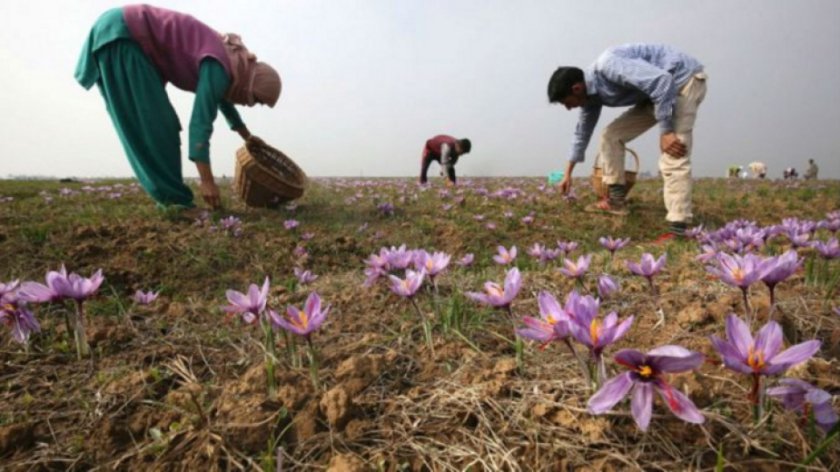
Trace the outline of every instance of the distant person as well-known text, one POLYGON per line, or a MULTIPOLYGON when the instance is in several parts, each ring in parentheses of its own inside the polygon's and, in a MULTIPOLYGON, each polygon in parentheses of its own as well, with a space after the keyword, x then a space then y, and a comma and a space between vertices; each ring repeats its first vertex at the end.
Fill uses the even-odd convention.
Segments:
POLYGON ((561 103, 569 110, 580 107, 581 111, 574 136, 572 151, 561 186, 563 194, 571 190, 573 170, 576 164, 584 161, 584 154, 603 107, 631 107, 608 125, 602 132, 598 151, 603 161, 603 182, 608 188, 608 198, 587 206, 588 211, 626 215, 625 145, 652 127, 658 124, 661 155, 658 165, 664 180, 663 190, 669 230, 661 239, 666 240, 684 233, 692 216, 692 200, 691 154, 693 129, 697 111, 705 96, 707 77, 700 62, 694 58, 669 46, 656 44, 628 44, 609 48, 586 71, 575 67, 560 67, 553 73, 548 86, 548 95, 550 103, 561 103))
POLYGON ((740 166, 734 165, 730 165, 727 170, 729 179, 730 178, 738 178, 741 170, 740 166))
POLYGON ((798 178, 798 174, 795 168, 793 167, 787 167, 783 172, 783 178, 786 180, 793 180, 797 178, 798 178))
POLYGON ((421 171, 419 181, 421 185, 427 183, 427 175, 428 169, 432 161, 438 162, 446 173, 450 184, 455 185, 457 181, 455 170, 455 166, 460 156, 469 153, 471 149, 471 143, 469 139, 457 139, 453 137, 445 135, 438 135, 426 141, 422 154, 421 165, 421 171))
POLYGON ((765 179, 767 172, 767 166, 763 162, 757 161, 753 161, 755 162, 750 163, 748 167, 754 178, 765 179))
POLYGON ((817 165, 813 159, 809 159, 808 163, 808 167, 803 175, 804 179, 808 180, 817 179, 818 177, 818 173, 819 169, 817 165))
POLYGON ((75 78, 86 89, 98 86, 129 161, 142 187, 161 206, 194 207, 193 194, 182 178, 180 148, 181 125, 165 89, 167 81, 182 90, 195 93, 189 128, 188 158, 195 162, 200 176, 200 191, 205 202, 214 208, 221 206, 220 194, 212 173, 209 157, 210 139, 216 114, 221 111, 230 127, 244 139, 252 137, 233 104, 249 106, 261 104, 273 107, 279 98, 281 87, 280 77, 272 67, 256 60, 235 34, 222 35, 190 15, 146 5, 130 5, 106 11, 94 24, 84 45, 76 69, 75 78))

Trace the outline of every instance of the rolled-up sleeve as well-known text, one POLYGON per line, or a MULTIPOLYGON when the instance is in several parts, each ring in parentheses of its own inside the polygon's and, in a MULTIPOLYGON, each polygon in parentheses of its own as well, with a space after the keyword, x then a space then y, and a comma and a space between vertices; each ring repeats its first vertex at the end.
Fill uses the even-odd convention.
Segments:
POLYGON ((602 105, 582 106, 580 113, 578 122, 575 131, 572 146, 570 161, 577 163, 585 161, 585 152, 601 113, 602 105))
POLYGON ((208 58, 201 62, 198 80, 189 128, 189 159, 195 162, 209 163, 210 157, 210 141, 213 131, 213 123, 221 107, 230 124, 231 118, 228 114, 231 108, 241 124, 241 120, 232 105, 227 109, 223 97, 229 85, 230 80, 223 66, 216 59, 208 58))

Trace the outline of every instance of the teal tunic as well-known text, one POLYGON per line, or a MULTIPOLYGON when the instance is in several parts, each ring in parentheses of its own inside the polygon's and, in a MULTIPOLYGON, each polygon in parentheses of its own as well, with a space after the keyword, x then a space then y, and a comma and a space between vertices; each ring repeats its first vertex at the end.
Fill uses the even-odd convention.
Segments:
MULTIPOLYGON (((160 204, 193 206, 193 193, 183 182, 180 149, 180 123, 166 92, 164 82, 154 65, 132 38, 124 20, 121 8, 106 11, 95 23, 80 55, 75 75, 77 81, 87 89, 97 85, 105 101, 108 111, 130 163, 142 187, 160 204)), ((209 163, 210 149, 209 143, 216 115, 221 111, 232 130, 243 127, 244 123, 233 105, 223 98, 231 81, 223 66, 215 59, 207 58, 200 63, 197 87, 189 127, 189 159, 196 162, 209 163)))

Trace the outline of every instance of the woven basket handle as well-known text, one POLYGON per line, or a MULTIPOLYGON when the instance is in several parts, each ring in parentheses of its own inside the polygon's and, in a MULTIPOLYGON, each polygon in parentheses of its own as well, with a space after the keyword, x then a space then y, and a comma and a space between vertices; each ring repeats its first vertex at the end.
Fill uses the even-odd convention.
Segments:
MULTIPOLYGON (((625 147, 625 150, 630 153, 633 158, 635 164, 635 168, 634 172, 638 173, 640 166, 640 161, 637 153, 632 149, 628 147, 625 147)), ((598 165, 600 154, 594 158, 593 169, 599 169, 602 167, 598 165)))

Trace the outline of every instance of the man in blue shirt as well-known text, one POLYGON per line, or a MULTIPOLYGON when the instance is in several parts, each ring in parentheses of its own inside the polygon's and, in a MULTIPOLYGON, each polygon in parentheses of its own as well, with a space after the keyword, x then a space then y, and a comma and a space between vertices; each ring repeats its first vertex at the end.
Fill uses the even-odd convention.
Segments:
POLYGON ((608 198, 588 206, 588 211, 627 215, 624 160, 626 144, 655 125, 659 127, 661 156, 658 163, 664 182, 663 194, 670 230, 668 237, 684 234, 687 224, 692 217, 691 190, 691 162, 692 134, 697 110, 706 93, 706 77, 702 65, 695 59, 669 46, 653 44, 627 44, 606 49, 591 67, 584 70, 574 67, 560 67, 553 73, 548 86, 548 94, 550 103, 562 103, 567 109, 582 108, 574 136, 571 155, 560 187, 563 194, 571 190, 573 169, 577 163, 583 162, 586 148, 599 118, 602 106, 619 107, 628 106, 632 107, 617 118, 602 131, 598 151, 603 170, 603 183, 610 189, 608 198))

